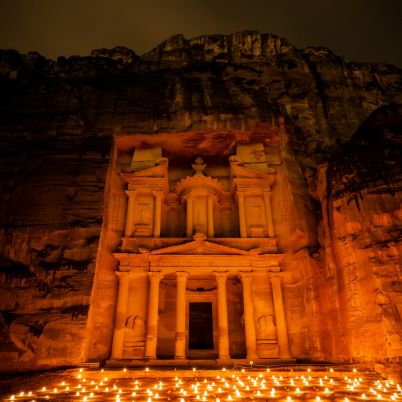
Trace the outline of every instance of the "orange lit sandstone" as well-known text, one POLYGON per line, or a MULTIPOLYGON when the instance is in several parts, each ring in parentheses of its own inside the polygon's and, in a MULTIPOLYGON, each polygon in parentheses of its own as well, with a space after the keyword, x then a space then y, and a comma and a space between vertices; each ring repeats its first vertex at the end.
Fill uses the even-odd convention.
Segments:
POLYGON ((381 64, 356 64, 337 57, 326 49, 299 49, 273 35, 245 32, 232 35, 228 51, 226 37, 203 37, 188 41, 172 38, 143 57, 118 60, 95 53, 89 58, 74 58, 50 62, 36 55, 15 60, 9 52, 2 52, 0 96, 6 112, 1 118, 3 149, 1 207, 0 367, 2 371, 30 370, 91 362, 117 365, 168 364, 188 365, 196 359, 209 362, 258 361, 272 364, 300 359, 311 361, 351 362, 385 372, 400 373, 402 351, 400 233, 402 220, 400 152, 401 118, 401 74, 398 68, 381 64), (204 57, 193 59, 196 48, 204 57))

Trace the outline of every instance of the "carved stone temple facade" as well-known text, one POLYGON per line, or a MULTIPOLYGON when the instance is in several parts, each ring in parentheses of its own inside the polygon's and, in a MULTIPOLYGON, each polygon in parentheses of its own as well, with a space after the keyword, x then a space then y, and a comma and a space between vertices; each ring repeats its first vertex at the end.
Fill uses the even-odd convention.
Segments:
POLYGON ((115 148, 108 179, 107 208, 102 236, 91 306, 88 344, 89 356, 106 355, 112 361, 156 361, 174 359, 184 361, 188 359, 228 361, 232 359, 276 359, 287 360, 292 358, 289 346, 287 313, 282 289, 283 274, 281 266, 284 255, 278 251, 271 197, 274 192, 278 173, 269 162, 262 143, 236 143, 229 154, 219 158, 198 153, 173 155, 162 146, 140 143, 132 144, 129 137, 122 137, 115 148))

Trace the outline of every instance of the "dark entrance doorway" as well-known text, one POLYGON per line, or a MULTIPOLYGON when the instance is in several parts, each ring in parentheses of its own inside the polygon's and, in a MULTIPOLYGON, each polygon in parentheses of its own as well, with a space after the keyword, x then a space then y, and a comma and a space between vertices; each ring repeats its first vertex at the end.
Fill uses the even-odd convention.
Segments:
POLYGON ((189 349, 196 350, 210 350, 214 348, 213 343, 213 327, 212 306, 212 302, 189 302, 189 349))

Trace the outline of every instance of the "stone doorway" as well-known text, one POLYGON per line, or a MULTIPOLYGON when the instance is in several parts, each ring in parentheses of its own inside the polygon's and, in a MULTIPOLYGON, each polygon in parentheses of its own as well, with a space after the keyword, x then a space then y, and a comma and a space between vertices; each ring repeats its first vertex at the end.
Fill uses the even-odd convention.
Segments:
POLYGON ((213 323, 212 302, 189 302, 189 350, 205 351, 214 349, 213 336, 213 323))

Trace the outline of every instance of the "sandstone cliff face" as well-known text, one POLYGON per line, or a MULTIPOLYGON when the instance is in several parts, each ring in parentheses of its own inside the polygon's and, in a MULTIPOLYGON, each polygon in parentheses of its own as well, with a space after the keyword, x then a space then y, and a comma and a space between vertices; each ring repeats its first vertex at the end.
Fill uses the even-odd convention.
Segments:
POLYGON ((1 202, 0 215, 1 234, 0 305, 1 314, 0 351, 4 369, 12 370, 77 363, 81 359, 99 236, 102 224, 104 188, 113 134, 119 134, 214 130, 252 131, 262 123, 281 133, 280 142, 283 185, 291 196, 283 205, 296 210, 283 236, 289 269, 303 268, 287 294, 289 302, 303 319, 303 329, 290 328, 298 337, 305 330, 308 341, 293 337, 293 346, 301 358, 370 361, 397 360, 401 355, 401 306, 400 235, 401 213, 400 190, 400 109, 390 105, 402 102, 402 71, 390 65, 349 62, 324 48, 297 49, 287 41, 274 35, 255 32, 243 32, 230 35, 208 35, 188 40, 178 34, 140 58, 128 49, 96 50, 88 57, 60 58, 56 61, 48 60, 36 53, 21 55, 14 51, 0 51, 1 202), (384 107, 363 125, 369 115, 379 107, 384 107), (302 296, 303 306, 296 306, 302 296))
POLYGON ((383 108, 374 113, 356 133, 349 142, 341 146, 329 165, 327 173, 328 199, 327 212, 330 238, 323 241, 331 243, 335 270, 334 275, 340 295, 339 303, 342 325, 349 356, 357 360, 372 360, 393 362, 401 367, 402 341, 401 246, 401 161, 402 107, 383 108))

